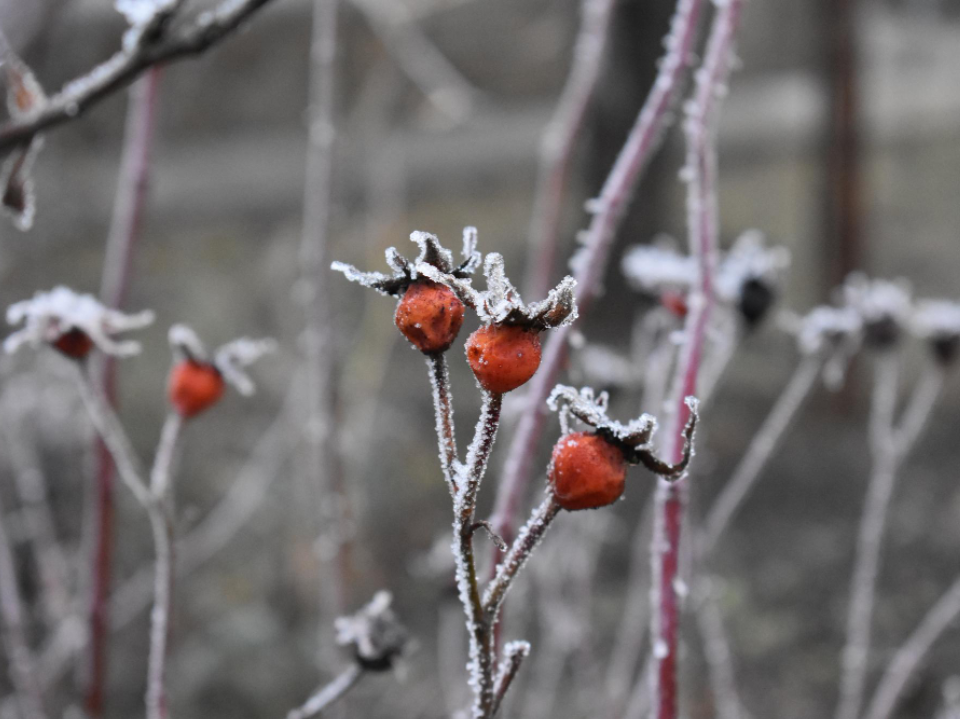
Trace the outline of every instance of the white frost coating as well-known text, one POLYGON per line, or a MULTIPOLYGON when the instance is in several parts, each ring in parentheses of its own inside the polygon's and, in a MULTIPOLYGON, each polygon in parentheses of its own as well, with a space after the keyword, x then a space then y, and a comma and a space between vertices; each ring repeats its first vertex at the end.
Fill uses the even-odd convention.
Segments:
POLYGON ((667 643, 662 638, 658 638, 653 647, 653 654, 656 659, 661 660, 665 658, 669 655, 669 649, 667 643))
POLYGON ((694 258, 678 253, 667 240, 661 239, 657 244, 636 246, 627 251, 622 260, 621 267, 625 277, 635 289, 648 292, 657 292, 667 289, 688 289, 697 281, 697 270, 694 258))
POLYGON ((205 347, 199 337, 193 329, 186 325, 177 323, 171 326, 168 332, 168 339, 169 343, 176 353, 198 361, 207 361, 208 357, 205 347))
MULTIPOLYGON (((593 388, 585 387, 577 391, 573 386, 557 385, 547 399, 548 408, 559 413, 562 428, 565 434, 569 434, 569 418, 572 416, 594 428, 606 430, 620 440, 638 449, 648 448, 658 427, 656 418, 646 413, 626 424, 610 419, 606 413, 608 405, 608 395, 605 391, 596 396, 593 388)), ((695 405, 690 409, 696 413, 695 405)))
POLYGON ((960 304, 951 300, 923 300, 917 303, 916 307, 910 318, 909 326, 911 331, 919 338, 927 340, 944 340, 960 337, 960 304))
MULTIPOLYGON (((365 287, 371 288, 385 295, 391 294, 382 288, 383 284, 388 282, 393 278, 382 273, 361 271, 355 267, 346 263, 336 261, 330 264, 332 270, 343 273, 348 280, 359 284, 365 287)), ((394 248, 387 249, 387 260, 389 264, 397 251, 394 248)))
POLYGON ((901 326, 906 324, 911 313, 910 285, 905 279, 899 279, 892 281, 881 279, 870 279, 862 273, 851 273, 844 282, 841 291, 844 305, 858 311, 865 325, 885 320, 891 320, 901 326))
POLYGON ((728 302, 739 299, 744 283, 750 280, 763 280, 766 284, 775 286, 782 281, 782 275, 790 265, 791 257, 789 251, 783 247, 766 247, 765 236, 757 230, 748 230, 740 235, 719 265, 716 280, 717 295, 728 302))
POLYGON ((79 330, 86 334, 101 351, 107 354, 123 357, 140 353, 141 345, 134 341, 116 341, 112 336, 125 331, 143 328, 154 321, 154 313, 149 310, 130 315, 104 307, 94 296, 87 294, 81 295, 64 286, 59 286, 48 292, 38 292, 32 299, 18 302, 8 307, 6 317, 9 324, 25 323, 24 328, 11 334, 4 342, 4 351, 13 353, 26 343, 36 348, 42 343, 54 343, 62 336, 72 330, 79 330))

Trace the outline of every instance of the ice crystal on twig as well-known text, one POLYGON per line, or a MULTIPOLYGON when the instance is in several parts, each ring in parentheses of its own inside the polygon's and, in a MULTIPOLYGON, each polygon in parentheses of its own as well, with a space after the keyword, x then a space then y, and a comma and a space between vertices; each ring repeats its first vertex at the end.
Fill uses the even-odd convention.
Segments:
POLYGON ((228 383, 244 396, 252 395, 255 390, 254 383, 245 371, 246 367, 276 350, 276 342, 272 339, 251 339, 246 337, 238 338, 223 345, 214 352, 211 360, 203 344, 195 332, 186 325, 176 324, 169 329, 169 341, 177 357, 198 363, 212 365, 228 383))
MULTIPOLYGON (((18 302, 8 308, 6 317, 9 324, 25 323, 24 327, 10 335, 4 342, 5 352, 13 353, 26 343, 36 348, 42 343, 58 346, 62 351, 64 343, 71 341, 89 349, 90 342, 106 354, 124 357, 140 353, 141 345, 134 341, 116 341, 113 336, 126 331, 143 328, 154 321, 154 313, 149 310, 130 315, 106 307, 90 294, 81 295, 64 286, 59 286, 50 291, 36 293, 32 299, 18 302)), ((67 351, 75 357, 81 356, 67 351)))
POLYGON ((608 417, 607 412, 609 398, 606 392, 596 395, 592 388, 586 387, 579 390, 569 386, 557 385, 551 393, 547 402, 550 409, 559 413, 563 435, 570 434, 569 424, 571 416, 592 427, 604 438, 620 447, 628 463, 635 464, 643 463, 650 470, 666 478, 677 478, 685 471, 693 452, 693 439, 698 418, 698 400, 692 396, 684 400, 690 410, 690 417, 683 432, 684 448, 680 462, 674 465, 667 464, 655 456, 651 449, 652 438, 657 429, 657 418, 645 413, 625 425, 608 417))
POLYGON ((476 250, 477 236, 476 227, 466 227, 463 234, 463 246, 461 263, 455 265, 452 252, 441 245, 437 237, 431 234, 419 231, 412 232, 409 239, 419 246, 420 252, 416 259, 411 261, 404 257, 393 247, 388 248, 385 254, 387 263, 394 272, 390 275, 378 272, 364 272, 351 265, 340 262, 333 262, 330 268, 344 274, 348 280, 373 289, 385 295, 400 296, 423 272, 422 267, 432 268, 457 280, 469 278, 480 265, 482 255, 476 250))
POLYGON ((357 663, 366 670, 381 671, 390 669, 395 661, 404 651, 409 639, 409 633, 396 617, 391 608, 392 594, 386 591, 379 591, 368 604, 352 615, 338 618, 335 622, 337 644, 352 647, 357 663))
POLYGON ((857 272, 849 275, 840 291, 844 305, 856 311, 862 319, 866 341, 875 348, 887 349, 898 341, 901 332, 908 323, 911 312, 910 286, 903 278, 892 281, 881 279, 870 279, 862 273, 857 272))

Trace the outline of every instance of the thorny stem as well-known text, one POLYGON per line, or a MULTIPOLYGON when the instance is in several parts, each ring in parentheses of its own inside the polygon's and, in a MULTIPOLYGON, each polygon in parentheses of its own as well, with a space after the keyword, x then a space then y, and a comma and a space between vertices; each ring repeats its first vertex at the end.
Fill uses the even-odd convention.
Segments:
POLYGON ((445 353, 427 354, 426 359, 430 373, 440 460, 444 478, 452 496, 456 497, 458 489, 453 469, 457 460, 457 451, 450 380, 445 353))
POLYGON ((272 0, 223 0, 214 9, 202 13, 193 21, 172 32, 166 30, 170 20, 165 21, 161 32, 144 32, 139 41, 129 48, 124 48, 85 75, 68 83, 36 111, 0 126, 0 152, 25 144, 40 131, 65 123, 77 117, 97 103, 127 85, 151 67, 202 53, 235 31, 247 20, 272 0))
POLYGON ((960 577, 954 582, 927 614, 911 635, 897 651, 887 667, 878 685, 866 717, 885 718, 890 717, 909 680, 934 643, 955 621, 960 614, 960 577))
POLYGON ((698 539, 698 555, 705 556, 714 548, 740 506, 759 478, 762 471, 778 446, 781 439, 809 395, 823 365, 824 359, 821 355, 805 355, 757 432, 729 480, 708 512, 698 539))
POLYGON ((581 7, 581 25, 574 49, 572 66, 554 114, 545 132, 541 143, 536 191, 529 233, 529 247, 525 293, 531 297, 544 297, 549 290, 554 268, 560 231, 560 224, 575 146, 581 134, 589 106, 598 82, 608 40, 610 21, 616 0, 583 0, 581 7))
MULTIPOLYGON (((575 273, 577 283, 577 303, 582 317, 596 295, 606 268, 610 247, 637 182, 657 147, 663 131, 671 119, 670 110, 693 47, 702 0, 679 0, 667 40, 667 52, 660 63, 657 77, 632 129, 595 203, 596 212, 586 232, 582 260, 575 273)), ((545 347, 539 372, 533 378, 524 409, 509 449, 495 503, 493 523, 499 535, 509 543, 513 536, 520 507, 526 494, 535 449, 546 420, 545 401, 555 383, 565 356, 570 326, 564 326, 554 331, 545 347)))
MULTIPOLYGON (((106 248, 100 295, 105 306, 118 309, 122 307, 129 286, 134 248, 138 239, 147 194, 161 69, 154 66, 131 88, 117 188, 106 248)), ((98 437, 96 443, 96 486, 94 516, 95 530, 93 568, 93 588, 90 610, 90 636, 91 672, 86 700, 88 716, 99 717, 103 715, 107 666, 108 618, 113 538, 113 467, 109 451, 98 437)), ((100 365, 99 380, 108 404, 115 407, 117 402, 116 375, 116 359, 105 355, 100 365)))
POLYGON ((2 641, 6 652, 8 668, 11 682, 20 712, 26 717, 45 717, 35 657, 27 641, 24 612, 18 580, 16 566, 3 518, 4 513, 0 508, 0 613, 3 623, 2 641))
POLYGON ((872 618, 883 537, 897 472, 921 433, 936 401, 943 378, 942 371, 931 366, 915 389, 899 429, 894 425, 900 358, 896 352, 887 351, 877 359, 872 408, 869 425, 872 468, 859 534, 848 609, 846 642, 841 659, 841 685, 837 712, 839 717, 855 717, 862 705, 871 641, 872 618))
POLYGON ((307 718, 319 715, 329 706, 345 695, 360 679, 364 673, 362 668, 358 663, 353 663, 332 681, 318 689, 304 704, 288 713, 288 718, 307 718))
MULTIPOLYGON (((667 437, 667 457, 677 463, 682 451, 682 429, 691 413, 683 399, 695 394, 708 325, 714 301, 713 279, 716 265, 718 226, 716 200, 716 150, 713 124, 718 109, 717 96, 724 85, 729 71, 733 39, 740 15, 743 0, 728 0, 716 9, 702 66, 696 73, 696 85, 684 127, 687 140, 687 171, 690 175, 687 199, 690 252, 697 259, 699 282, 692 294, 671 402, 675 407, 667 437)), ((653 646, 654 668, 651 679, 655 713, 662 718, 675 718, 678 712, 677 672, 679 633, 680 601, 676 587, 679 576, 680 548, 685 502, 685 484, 683 478, 673 483, 660 477, 655 496, 655 524, 652 542, 651 637, 653 646)))
POLYGON ((471 686, 474 692, 473 714, 477 717, 490 717, 494 701, 494 655, 492 643, 492 624, 488 622, 480 596, 472 538, 477 495, 484 475, 499 425, 502 403, 502 394, 484 391, 481 412, 468 454, 463 486, 459 488, 455 499, 454 542, 453 548, 457 567, 457 582, 461 601, 464 606, 469 633, 471 686))

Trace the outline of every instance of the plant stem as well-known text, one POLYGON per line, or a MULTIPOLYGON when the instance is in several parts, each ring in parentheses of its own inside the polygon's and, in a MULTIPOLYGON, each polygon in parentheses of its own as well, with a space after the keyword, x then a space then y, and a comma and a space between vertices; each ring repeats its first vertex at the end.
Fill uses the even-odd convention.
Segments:
MULTIPOLYGON (((147 195, 161 72, 160 67, 152 67, 130 89, 123 148, 111 223, 106 246, 100 293, 101 300, 107 307, 119 309, 124 305, 131 273, 133 254, 139 235, 147 195)), ((96 490, 93 516, 95 527, 93 564, 93 584, 90 611, 90 676, 86 699, 87 712, 92 718, 104 715, 104 690, 106 681, 113 533, 113 466, 109 451, 98 437, 95 452, 96 466, 96 490)), ((104 356, 100 365, 99 381, 108 403, 116 408, 117 400, 116 360, 111 356, 104 356)))
POLYGON ((495 716, 499 710, 503 700, 518 672, 522 663, 529 654, 530 646, 525 642, 520 641, 509 643, 504 650, 504 657, 495 682, 494 701, 491 710, 491 716, 495 716))
POLYGON ((306 718, 316 716, 323 712, 326 708, 341 698, 360 680, 364 672, 359 664, 353 663, 332 681, 318 689, 305 703, 288 714, 287 718, 306 718))
POLYGON ((915 630, 894 655, 886 669, 868 710, 867 717, 874 718, 885 718, 890 717, 909 680, 934 643, 945 631, 951 627, 960 614, 960 577, 954 582, 922 620, 915 630))
POLYGON ((745 717, 742 704, 737 693, 730 649, 723 623, 722 611, 719 604, 713 581, 708 578, 703 578, 698 581, 699 586, 696 601, 696 613, 705 655, 709 668, 709 677, 715 705, 715 711, 718 718, 740 718, 745 717))
MULTIPOLYGON (((682 432, 690 413, 684 398, 695 394, 709 320, 714 302, 713 283, 716 263, 718 228, 716 184, 716 151, 713 124, 717 110, 717 94, 727 81, 733 39, 740 15, 742 0, 729 0, 718 7, 712 24, 702 67, 696 73, 696 85, 685 124, 687 143, 686 171, 689 175, 687 204, 690 251, 697 261, 699 282, 692 291, 671 403, 675 407, 667 434, 666 455, 673 463, 680 460, 683 445, 682 432)), ((683 477, 674 483, 659 477, 655 497, 655 524, 652 542, 651 636, 653 651, 653 706, 659 718, 675 718, 678 712, 677 672, 679 633, 680 601, 677 590, 685 499, 685 482, 683 477)))
POLYGON ((871 476, 859 532, 854 570, 852 576, 846 631, 846 642, 842 653, 840 694, 837 711, 839 717, 855 717, 862 706, 871 643, 873 610, 886 522, 898 470, 921 433, 937 398, 942 381, 942 372, 936 368, 930 368, 915 388, 899 429, 894 425, 899 371, 899 355, 893 351, 885 351, 877 360, 869 429, 872 460, 871 476))
POLYGON ((455 428, 449 374, 445 353, 428 354, 426 358, 430 375, 441 466, 445 480, 452 497, 456 498, 458 490, 456 479, 453 474, 453 468, 458 459, 455 435, 455 428))
MULTIPOLYGON (((664 130, 672 118, 669 111, 693 47, 702 0, 679 0, 667 40, 667 51, 660 63, 657 78, 619 155, 595 203, 596 211, 586 232, 584 254, 575 274, 577 281, 577 302, 582 317, 596 295, 606 269, 611 243, 638 181, 657 147, 664 130)), ((540 369, 533 378, 524 409, 510 446, 496 497, 492 523, 497 532, 507 543, 511 542, 530 478, 534 453, 546 420, 545 401, 556 382, 565 356, 568 336, 572 326, 564 326, 552 332, 544 350, 540 369)))
POLYGON ((544 297, 550 288, 555 265, 561 222, 574 151, 582 132, 586 116, 599 79, 609 34, 610 20, 617 0, 582 0, 580 29, 574 49, 571 68, 553 116, 545 131, 541 142, 535 198, 528 237, 529 247, 525 287, 525 295, 536 298, 544 297))

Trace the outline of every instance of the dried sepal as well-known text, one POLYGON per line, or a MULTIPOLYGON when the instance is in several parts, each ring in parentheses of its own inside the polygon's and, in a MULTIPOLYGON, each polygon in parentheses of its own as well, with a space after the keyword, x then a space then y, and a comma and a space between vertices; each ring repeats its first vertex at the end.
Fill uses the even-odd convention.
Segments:
POLYGON ((393 272, 389 275, 384 273, 362 271, 351 265, 340 262, 333 262, 330 268, 344 274, 348 280, 355 282, 389 296, 401 296, 411 284, 417 280, 421 275, 432 280, 433 271, 444 277, 448 276, 458 280, 468 278, 480 264, 480 255, 476 250, 476 228, 469 227, 464 230, 464 242, 461 263, 455 264, 452 252, 441 245, 437 237, 431 234, 419 231, 412 232, 409 239, 418 245, 420 251, 416 259, 411 261, 402 256, 395 247, 388 248, 385 254, 387 264, 393 272), (430 268, 427 273, 422 272, 422 268, 430 268))
POLYGON ((44 343, 56 346, 60 340, 76 332, 80 333, 104 353, 122 357, 138 354, 141 348, 139 343, 131 340, 117 341, 114 336, 120 333, 145 327, 154 321, 154 313, 149 310, 130 315, 106 307, 90 294, 78 294, 65 286, 59 286, 50 291, 36 293, 32 299, 18 302, 8 307, 6 317, 9 324, 25 323, 24 327, 10 335, 4 342, 5 352, 13 353, 26 343, 35 348, 44 343))
POLYGON ((245 396, 252 395, 255 390, 254 383, 245 371, 247 367, 266 355, 276 351, 276 342, 272 339, 253 339, 242 337, 229 342, 218 348, 211 356, 195 331, 183 324, 175 324, 169 330, 168 337, 176 363, 187 362, 212 368, 239 392, 245 396))
POLYGON ((340 617, 335 620, 336 640, 339 645, 352 648, 357 663, 366 670, 375 671, 384 671, 390 669, 397 658, 403 654, 409 640, 409 633, 396 617, 391 608, 392 594, 386 591, 379 591, 368 604, 352 615, 340 617))

